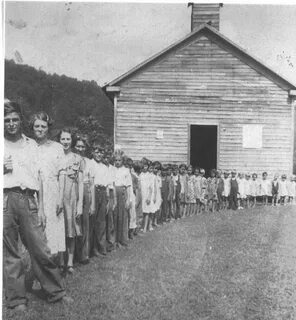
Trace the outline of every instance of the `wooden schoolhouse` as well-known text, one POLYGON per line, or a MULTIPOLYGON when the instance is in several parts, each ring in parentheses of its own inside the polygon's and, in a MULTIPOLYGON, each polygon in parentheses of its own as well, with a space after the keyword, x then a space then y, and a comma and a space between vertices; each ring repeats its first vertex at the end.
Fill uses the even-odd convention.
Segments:
POLYGON ((295 128, 296 86, 270 68, 219 32, 219 15, 221 4, 190 4, 192 8, 191 21, 191 32, 185 37, 106 85, 103 89, 114 102, 114 143, 134 159, 148 158, 166 163, 187 163, 207 169, 218 168, 225 170, 234 169, 244 172, 293 173, 293 156, 296 150, 294 138, 295 128))

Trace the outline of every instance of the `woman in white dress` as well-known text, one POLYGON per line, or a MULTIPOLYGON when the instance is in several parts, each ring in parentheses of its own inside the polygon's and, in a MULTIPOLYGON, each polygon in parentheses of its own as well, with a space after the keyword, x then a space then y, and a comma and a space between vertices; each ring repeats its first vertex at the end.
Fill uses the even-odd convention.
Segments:
MULTIPOLYGON (((58 143, 49 139, 49 130, 52 122, 48 115, 44 112, 40 112, 33 115, 31 122, 31 128, 33 131, 35 139, 38 145, 38 160, 40 164, 41 176, 43 188, 43 197, 44 211, 46 219, 45 233, 47 239, 47 243, 52 255, 55 255, 66 250, 65 239, 65 229, 63 209, 63 191, 59 183, 59 174, 63 164, 64 154, 63 147, 58 143)), ((62 255, 60 255, 60 265, 63 265, 62 255)))

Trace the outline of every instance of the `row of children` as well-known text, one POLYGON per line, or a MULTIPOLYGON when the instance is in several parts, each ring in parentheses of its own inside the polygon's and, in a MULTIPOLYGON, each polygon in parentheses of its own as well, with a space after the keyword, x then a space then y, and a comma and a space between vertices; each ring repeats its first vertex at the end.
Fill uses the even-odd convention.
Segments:
MULTIPOLYGON (((262 204, 267 205, 270 198, 272 205, 295 203, 296 197, 296 179, 293 175, 288 182, 285 174, 280 177, 276 174, 272 181, 268 180, 266 171, 262 175, 262 179, 257 179, 257 174, 237 174, 235 170, 223 173, 219 170, 211 170, 209 179, 205 177, 205 170, 184 165, 162 165, 157 161, 153 162, 145 158, 140 161, 134 161, 122 154, 121 165, 129 169, 131 177, 131 184, 130 201, 127 207, 128 211, 129 230, 128 235, 131 239, 139 230, 143 232, 150 231, 158 225, 205 211, 218 211, 224 209, 239 209, 253 207, 257 204, 257 198, 262 198, 262 204)), ((115 165, 118 166, 118 159, 115 155, 115 165)), ((109 157, 109 167, 112 168, 112 161, 109 157)))
POLYGON ((276 175, 272 182, 267 179, 267 173, 263 173, 261 180, 257 179, 257 174, 249 175, 237 174, 234 170, 229 173, 218 170, 211 170, 209 179, 205 177, 205 170, 184 165, 163 165, 157 161, 153 162, 145 158, 140 161, 134 161, 126 156, 119 150, 113 152, 102 145, 100 141, 94 141, 90 147, 87 136, 73 133, 69 128, 61 129, 56 142, 49 139, 50 119, 46 113, 41 112, 32 116, 31 127, 37 144, 36 155, 43 189, 39 194, 40 201, 42 200, 44 210, 43 225, 48 247, 52 255, 57 255, 60 267, 70 273, 74 272, 73 265, 75 257, 77 262, 88 263, 90 256, 105 255, 117 247, 128 245, 128 238, 132 239, 139 231, 144 233, 151 230, 158 225, 169 222, 204 211, 215 211, 229 208, 234 209, 255 206, 257 197, 262 197, 265 205, 271 197, 273 204, 295 202, 296 183, 294 177, 288 182, 284 174, 279 180, 276 175))
POLYGON ((209 179, 205 177, 205 170, 201 168, 195 168, 181 164, 180 166, 174 165, 167 165, 161 166, 160 162, 152 162, 144 158, 142 161, 132 165, 132 159, 125 162, 134 175, 133 167, 141 182, 141 195, 143 204, 142 207, 144 220, 141 226, 144 232, 151 229, 159 223, 163 223, 198 213, 202 211, 218 211, 224 209, 234 209, 232 210, 254 207, 257 203, 257 199, 262 199, 263 205, 267 205, 270 199, 272 205, 294 203, 296 202, 296 177, 292 176, 288 182, 286 175, 282 175, 280 179, 277 174, 272 181, 268 180, 266 171, 262 175, 262 179, 258 179, 257 174, 246 174, 238 173, 234 170, 222 174, 221 170, 211 170, 209 179), (142 170, 139 168, 142 164, 142 170))

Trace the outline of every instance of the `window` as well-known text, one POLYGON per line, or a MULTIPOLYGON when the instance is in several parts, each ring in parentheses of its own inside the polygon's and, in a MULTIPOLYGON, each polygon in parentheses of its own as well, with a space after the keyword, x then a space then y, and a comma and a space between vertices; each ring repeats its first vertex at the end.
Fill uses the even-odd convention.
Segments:
POLYGON ((263 126, 261 125, 256 125, 250 124, 252 125, 243 125, 242 129, 243 141, 243 148, 251 148, 258 149, 262 148, 262 144, 263 126))

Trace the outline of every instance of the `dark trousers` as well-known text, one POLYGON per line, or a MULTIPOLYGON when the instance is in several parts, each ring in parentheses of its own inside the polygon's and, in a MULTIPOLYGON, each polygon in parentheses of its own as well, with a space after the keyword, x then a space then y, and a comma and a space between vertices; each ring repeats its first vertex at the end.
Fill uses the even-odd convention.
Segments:
POLYGON ((81 218, 81 222, 82 236, 80 237, 76 237, 76 253, 78 261, 84 261, 88 259, 89 258, 90 250, 90 243, 89 227, 90 229, 89 223, 90 217, 91 195, 90 184, 86 183, 84 184, 83 203, 83 213, 81 218))
POLYGON ((33 271, 35 275, 48 297, 49 302, 57 301, 65 295, 65 288, 57 266, 50 257, 50 251, 46 244, 45 235, 39 223, 37 207, 36 201, 34 197, 20 193, 10 191, 4 193, 3 204, 3 265, 5 293, 8 307, 14 307, 18 305, 26 303, 24 268, 18 246, 19 235, 23 243, 29 252, 33 271))
POLYGON ((229 200, 229 208, 233 210, 237 210, 238 206, 237 195, 237 191, 231 192, 233 191, 230 191, 229 200))
POLYGON ((107 192, 105 187, 95 187, 95 214, 91 216, 90 221, 90 237, 91 251, 98 251, 102 253, 106 253, 106 225, 107 203, 107 192))
POLYGON ((113 190, 110 190, 110 203, 108 211, 106 217, 106 238, 108 247, 111 248, 113 247, 115 243, 114 224, 114 213, 112 209, 113 208, 114 200, 114 194, 113 190))
POLYGON ((168 216, 170 220, 172 220, 176 219, 176 204, 175 200, 170 200, 169 202, 168 211, 169 209, 168 214, 168 216))
POLYGON ((217 196, 218 204, 217 202, 218 208, 218 210, 221 210, 223 207, 223 199, 222 192, 217 192, 217 196))
POLYGON ((178 194, 176 194, 175 207, 176 208, 175 211, 175 217, 176 219, 181 217, 180 212, 180 195, 178 194))
POLYGON ((161 214, 161 218, 162 222, 166 222, 168 220, 169 216, 169 201, 167 199, 163 199, 162 206, 161 214))
POLYGON ((117 205, 114 212, 114 221, 115 241, 116 243, 125 244, 127 244, 128 240, 128 211, 125 207, 127 198, 127 194, 126 187, 116 187, 117 205))

